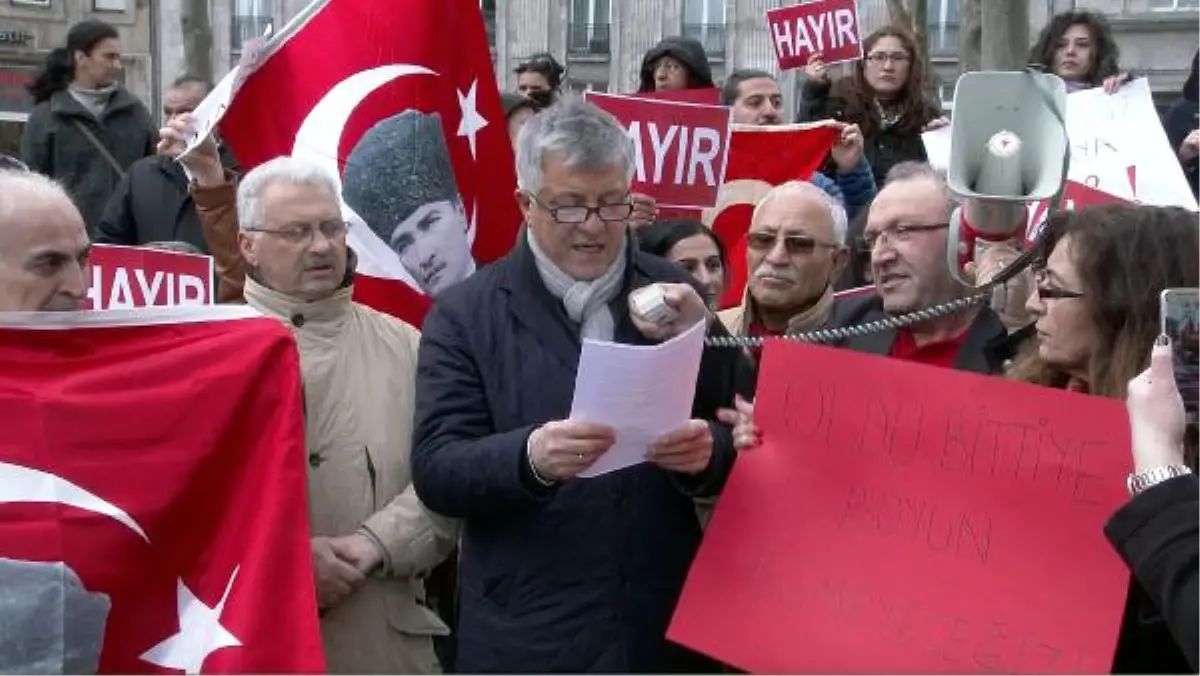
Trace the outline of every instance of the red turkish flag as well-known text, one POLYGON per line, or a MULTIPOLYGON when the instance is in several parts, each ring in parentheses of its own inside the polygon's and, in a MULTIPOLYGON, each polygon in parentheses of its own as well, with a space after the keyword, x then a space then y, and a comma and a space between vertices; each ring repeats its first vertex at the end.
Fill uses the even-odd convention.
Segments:
POLYGON ((660 218, 685 218, 702 219, 717 235, 726 248, 728 263, 726 290, 721 300, 722 309, 741 304, 748 277, 746 266, 746 237, 755 205, 771 188, 793 180, 808 181, 824 161, 839 133, 836 127, 823 122, 769 126, 734 125, 732 132, 724 182, 718 197, 717 207, 703 212, 678 209, 660 211, 660 218))
MULTIPOLYGON (((470 252, 479 265, 506 255, 515 241, 522 219, 513 196, 516 186, 514 158, 490 58, 482 12, 476 0, 410 0, 406 2, 381 2, 377 0, 316 0, 266 47, 267 58, 255 69, 235 95, 220 124, 221 135, 247 169, 278 156, 293 154, 298 134, 314 110, 321 107, 323 117, 332 108, 343 112, 347 117, 320 131, 339 170, 363 134, 378 122, 409 109, 439 114, 458 189, 475 237, 470 252)), ((350 243, 360 255, 355 299, 419 326, 429 302, 408 280, 412 278, 384 242, 360 239, 365 233, 352 229, 350 243)))
POLYGON ((0 626, 29 628, 29 637, 0 636, 0 671, 24 672, 4 648, 5 639, 58 647, 46 629, 66 632, 65 650, 96 641, 89 667, 104 673, 318 673, 324 670, 310 557, 300 375, 296 345, 285 327, 242 306, 41 314, 20 319, 0 314, 0 566, 10 573, 0 573, 0 626), (58 561, 83 585, 63 602, 55 594, 66 586, 62 578, 42 575, 43 585, 13 583, 12 570, 52 571, 58 561))

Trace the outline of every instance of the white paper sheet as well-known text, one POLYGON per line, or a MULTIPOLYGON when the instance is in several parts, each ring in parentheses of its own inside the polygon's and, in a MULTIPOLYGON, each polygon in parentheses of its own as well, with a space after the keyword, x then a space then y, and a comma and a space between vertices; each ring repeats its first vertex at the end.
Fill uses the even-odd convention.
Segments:
POLYGON ((577 476, 584 478, 594 477, 645 462, 651 446, 665 435, 682 427, 690 418, 706 330, 706 322, 698 322, 694 327, 670 340, 654 346, 636 346, 590 340, 584 341, 580 358, 570 419, 608 425, 616 430, 616 443, 591 466, 577 476))
POLYGON ((931 131, 922 133, 921 136, 929 163, 933 168, 943 171, 948 171, 951 149, 951 126, 947 126, 931 131))

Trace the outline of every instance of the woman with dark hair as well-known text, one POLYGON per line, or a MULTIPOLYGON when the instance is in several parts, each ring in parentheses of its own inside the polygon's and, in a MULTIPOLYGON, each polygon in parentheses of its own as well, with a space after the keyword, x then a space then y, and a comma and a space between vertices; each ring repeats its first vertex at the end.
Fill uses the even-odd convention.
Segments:
POLYGON ((30 169, 56 179, 65 187, 80 210, 93 238, 108 199, 127 168, 137 160, 155 152, 157 132, 147 108, 118 82, 122 67, 118 31, 111 25, 95 19, 74 24, 68 32, 66 46, 54 49, 47 57, 42 69, 27 87, 36 103, 26 123, 21 140, 21 157, 30 169))
POLYGON ((689 219, 669 219, 656 222, 637 231, 638 246, 642 251, 672 261, 692 275, 704 291, 707 304, 711 310, 717 311, 726 283, 727 260, 725 248, 716 235, 701 222, 689 219))
POLYGON ((550 53, 537 53, 518 65, 515 70, 518 77, 518 93, 533 100, 543 107, 551 105, 557 98, 562 84, 562 78, 565 73, 565 69, 550 53))
POLYGON ((1182 87, 1181 98, 1168 111, 1163 120, 1163 126, 1172 148, 1177 150, 1178 156, 1194 195, 1200 196, 1200 50, 1193 57, 1189 76, 1182 87))
MULTIPOLYGON (((1146 347, 1153 344, 1160 333, 1160 292, 1168 287, 1200 287, 1200 232, 1193 214, 1181 208, 1122 205, 1106 205, 1075 212, 1056 212, 1047 223, 1041 258, 1036 267, 1036 287, 1026 306, 1035 321, 1036 338, 1025 346, 1008 374, 1012 379, 1117 399, 1126 400, 1129 384, 1146 366, 1146 347)), ((1184 655, 1196 656, 1195 635, 1186 638, 1191 644, 1179 644, 1164 623, 1162 614, 1144 588, 1131 578, 1125 612, 1114 660, 1113 673, 1196 673, 1197 666, 1184 655)), ((1184 458, 1194 472, 1196 465, 1196 428, 1192 424, 1185 439, 1184 458)), ((1189 405, 1195 407, 1194 392, 1185 393, 1189 405)))
POLYGON ((872 168, 877 186, 881 189, 892 166, 905 161, 927 161, 927 156, 921 135, 923 131, 947 124, 939 105, 925 97, 926 81, 925 65, 918 51, 915 37, 903 27, 889 26, 875 31, 863 41, 864 58, 854 64, 852 74, 831 84, 823 59, 818 53, 807 64, 797 120, 803 122, 831 119, 859 125, 864 141, 864 154, 872 168))
POLYGON ((1031 49, 1029 63, 1042 66, 1046 71, 1059 76, 1067 83, 1068 93, 1101 86, 1111 94, 1133 77, 1119 70, 1119 50, 1107 21, 1100 13, 1079 9, 1056 14, 1043 29, 1031 49))

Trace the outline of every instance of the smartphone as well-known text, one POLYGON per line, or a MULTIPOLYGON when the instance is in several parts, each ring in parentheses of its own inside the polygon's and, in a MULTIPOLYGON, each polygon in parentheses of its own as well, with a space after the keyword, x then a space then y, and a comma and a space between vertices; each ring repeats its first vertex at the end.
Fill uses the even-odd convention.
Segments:
POLYGON ((1162 291, 1160 298, 1160 312, 1161 332, 1171 338, 1174 355, 1174 372, 1178 388, 1189 413, 1197 411, 1197 400, 1200 396, 1200 288, 1172 288, 1162 291))

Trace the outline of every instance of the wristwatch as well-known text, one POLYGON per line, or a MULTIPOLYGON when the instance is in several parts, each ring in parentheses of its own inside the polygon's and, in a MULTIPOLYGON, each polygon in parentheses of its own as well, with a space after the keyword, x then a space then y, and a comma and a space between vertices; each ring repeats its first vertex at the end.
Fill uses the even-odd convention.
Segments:
POLYGON ((1167 465, 1155 467, 1141 472, 1131 473, 1127 479, 1127 488, 1132 497, 1159 483, 1180 476, 1191 474, 1192 470, 1188 467, 1183 465, 1167 465))

